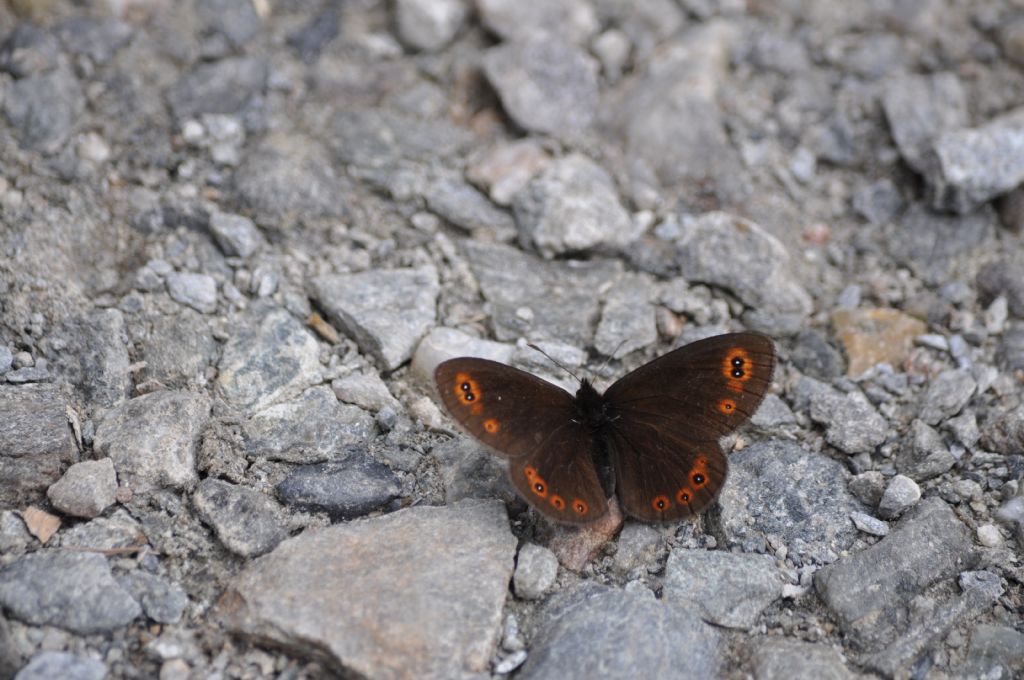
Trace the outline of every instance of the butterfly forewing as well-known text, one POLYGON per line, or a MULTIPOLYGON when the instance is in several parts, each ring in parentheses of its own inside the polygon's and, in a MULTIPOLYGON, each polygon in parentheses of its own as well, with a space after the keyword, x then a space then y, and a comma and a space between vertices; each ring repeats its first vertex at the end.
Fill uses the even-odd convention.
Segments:
POLYGON ((525 372, 493 361, 473 358, 459 358, 441 363, 435 371, 435 380, 439 394, 449 413, 473 436, 499 453, 509 458, 509 475, 513 484, 526 501, 543 514, 560 522, 587 523, 600 518, 607 510, 607 503, 593 464, 594 436, 576 417, 573 396, 558 387, 525 372))
POLYGON ((604 395, 613 406, 618 418, 645 423, 662 431, 680 430, 688 441, 715 441, 735 430, 752 416, 770 385, 775 362, 774 344, 768 337, 755 333, 731 333, 701 340, 675 350, 633 371, 612 385, 604 395))

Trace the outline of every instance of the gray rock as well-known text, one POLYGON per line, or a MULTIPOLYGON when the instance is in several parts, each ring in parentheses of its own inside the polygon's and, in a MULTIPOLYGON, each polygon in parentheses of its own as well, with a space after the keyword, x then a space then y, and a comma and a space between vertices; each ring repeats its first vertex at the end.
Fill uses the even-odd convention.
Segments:
POLYGON ((50 377, 49 371, 41 365, 39 366, 28 366, 8 372, 4 377, 6 381, 12 384, 22 384, 48 381, 50 377))
POLYGON ((102 633, 127 625, 142 613, 139 604, 117 584, 104 557, 96 553, 40 551, 20 557, 0 570, 0 603, 13 618, 32 625, 52 625, 80 634, 102 633))
POLYGON ((811 329, 804 329, 797 334, 790 358, 793 363, 801 372, 819 380, 827 381, 840 376, 844 373, 845 367, 842 355, 819 331, 811 329))
POLYGON ((258 34, 261 29, 261 21, 253 4, 244 0, 199 0, 196 4, 196 13, 206 32, 217 34, 224 37, 232 48, 240 48, 258 34))
POLYGON ((997 363, 1005 370, 1009 371, 1024 370, 1024 323, 1011 323, 1004 332, 996 353, 997 363))
POLYGON ((278 496, 285 505, 305 511, 326 513, 335 521, 350 519, 368 514, 385 506, 399 496, 401 489, 399 479, 390 468, 368 455, 363 448, 349 446, 343 458, 327 463, 297 467, 276 487, 278 496))
POLYGON ((1010 313, 1017 317, 1024 317, 1024 261, 1014 258, 1003 258, 983 265, 977 276, 977 286, 991 297, 1002 295, 1006 297, 1007 302, 1010 313))
POLYGON ((462 356, 485 358, 502 363, 511 363, 514 350, 514 345, 491 341, 470 335, 456 329, 438 326, 432 329, 418 345, 412 361, 412 369, 418 377, 428 382, 433 379, 434 370, 444 360, 462 356))
POLYGON ((268 61, 263 57, 247 56, 243 57, 229 57, 211 62, 202 62, 178 81, 169 91, 167 97, 174 114, 180 120, 206 113, 230 114, 239 112, 253 99, 263 95, 269 71, 268 61))
POLYGON ((888 536, 869 548, 823 568, 816 573, 815 584, 818 592, 836 617, 845 633, 870 649, 892 642, 906 626, 912 600, 934 582, 949 578, 973 564, 976 558, 969 530, 957 518, 950 508, 940 500, 932 499, 924 502, 895 527, 888 536))
MULTIPOLYGON (((675 190, 695 185, 706 186, 723 202, 740 201, 746 192, 744 185, 745 173, 738 154, 727 133, 719 98, 719 83, 727 81, 730 70, 730 56, 741 33, 732 22, 716 21, 699 24, 684 34, 685 49, 670 49, 654 52, 647 63, 606 97, 601 106, 601 130, 623 148, 630 169, 634 195, 643 194, 639 187, 646 187, 657 195, 661 186, 675 190)), ((671 13, 659 11, 658 28, 671 26, 671 13)), ((647 202, 658 203, 656 198, 647 202)))
POLYGON ((761 613, 782 594, 783 580, 772 557, 765 555, 733 553, 719 550, 698 550, 676 549, 670 555, 666 567, 664 585, 664 598, 670 602, 682 602, 694 605, 701 613, 702 618, 709 623, 729 628, 747 629, 755 625, 761 613))
POLYGON ((483 152, 472 155, 467 161, 466 176, 474 184, 487 190, 492 201, 503 206, 510 205, 512 199, 551 159, 538 139, 525 138, 498 144, 483 152))
POLYGON ((516 541, 508 529, 506 513, 500 502, 465 501, 449 507, 414 507, 380 517, 313 530, 284 542, 274 552, 257 560, 231 582, 220 613, 229 631, 274 644, 298 656, 315 655, 329 671, 342 675, 468 678, 486 672, 499 639, 508 582, 512 572, 516 541))
POLYGON ((593 292, 613 285, 621 275, 621 263, 617 261, 599 260, 581 263, 546 262, 530 256, 517 249, 498 244, 486 244, 468 240, 463 242, 464 251, 485 298, 491 304, 491 321, 498 340, 511 340, 526 336, 532 340, 553 339, 583 346, 589 345, 593 334, 592 327, 598 316, 600 300, 593 292))
POLYGON ((861 531, 878 537, 886 536, 889 532, 889 525, 885 522, 865 513, 859 512, 853 512, 850 516, 856 527, 861 531))
POLYGON ((958 414, 967 403, 976 391, 977 385, 971 373, 965 370, 945 370, 928 383, 928 387, 921 400, 920 419, 929 425, 936 425, 945 420, 958 414))
POLYGON ((188 306, 202 313, 211 314, 217 310, 217 287, 216 280, 209 274, 185 272, 174 272, 167 277, 168 292, 175 301, 188 306))
POLYGON ((58 66, 60 58, 60 46, 52 34, 30 23, 18 23, 5 38, 0 46, 0 70, 8 73, 17 79, 51 70, 58 66))
POLYGON ((977 128, 947 131, 936 140, 934 146, 937 166, 928 177, 932 205, 938 209, 951 209, 961 213, 966 213, 991 199, 1012 189, 1024 180, 1024 109, 1017 109, 996 118, 977 128))
POLYGON ((760 429, 769 432, 779 432, 793 429, 798 423, 797 417, 786 403, 778 395, 768 394, 750 420, 751 424, 760 429))
POLYGON ((195 466, 195 453, 200 434, 210 414, 211 402, 205 395, 182 391, 157 391, 134 398, 107 412, 98 426, 94 441, 94 451, 101 456, 108 456, 112 459, 121 483, 130 487, 138 494, 165 487, 181 489, 191 487, 198 478, 195 466))
POLYGON ((4 345, 0 345, 0 376, 10 370, 13 362, 13 355, 9 348, 4 345))
POLYGON ((288 36, 287 42, 301 60, 307 64, 312 64, 316 62, 325 46, 339 34, 340 25, 339 18, 339 7, 328 5, 316 14, 301 28, 288 36))
POLYGON ((131 39, 134 33, 133 27, 129 24, 112 17, 77 16, 68 18, 55 26, 55 33, 68 53, 87 56, 95 65, 107 65, 131 39))
POLYGON ((195 384, 206 384, 206 369, 215 363, 220 345, 214 340, 209 320, 202 315, 188 308, 181 308, 177 315, 161 315, 153 319, 147 334, 137 341, 141 348, 141 355, 146 364, 142 374, 146 380, 154 380, 168 387, 180 388, 195 384))
POLYGON ((168 624, 175 624, 179 622, 189 601, 187 595, 180 585, 137 568, 118 580, 120 585, 140 603, 147 617, 159 623, 168 624))
POLYGON ((850 491, 860 500, 869 507, 876 507, 880 501, 885 490, 886 484, 886 480, 883 474, 876 470, 870 470, 857 475, 850 480, 849 487, 850 491))
POLYGON ((87 522, 74 525, 59 534, 62 548, 83 548, 91 550, 114 550, 147 546, 148 540, 140 523, 120 507, 112 512, 109 517, 99 517, 87 522))
POLYGON ((363 168, 391 168, 400 161, 427 161, 457 157, 469 147, 474 138, 467 130, 457 127, 447 120, 424 120, 381 109, 342 110, 331 120, 331 130, 334 136, 334 151, 340 161, 363 168))
POLYGON ((352 404, 369 411, 377 412, 384 408, 391 408, 397 411, 401 410, 401 405, 390 392, 387 386, 378 374, 372 371, 352 373, 331 382, 331 388, 337 398, 341 401, 352 404))
POLYGON ((23 553, 31 543, 35 541, 34 537, 30 535, 20 514, 12 510, 0 510, 0 553, 7 555, 17 555, 23 553))
POLYGON ((702 215, 678 240, 678 260, 682 275, 689 281, 706 283, 728 289, 754 311, 748 315, 757 327, 769 332, 795 331, 811 310, 811 297, 789 270, 789 255, 781 242, 754 222, 722 212, 710 212, 702 215))
POLYGON ((456 437, 435 447, 431 453, 437 461, 444 488, 446 503, 450 504, 465 498, 498 498, 508 503, 516 503, 517 496, 508 477, 505 463, 497 456, 489 454, 471 437, 456 437))
POLYGON ((794 442, 772 440, 757 443, 729 456, 730 473, 719 499, 721 509, 719 522, 728 546, 746 551, 765 550, 766 537, 772 536, 787 546, 789 557, 798 563, 804 559, 826 564, 835 559, 837 553, 849 548, 857 538, 857 531, 848 518, 850 513, 867 509, 847 491, 848 473, 838 461, 806 451, 794 442))
POLYGON ((252 212, 257 223, 277 229, 286 228, 307 220, 344 217, 347 213, 352 186, 334 167, 327 149, 310 138, 294 134, 275 133, 270 135, 245 153, 233 178, 233 189, 240 203, 252 212))
POLYGON ((23 147, 49 154, 57 152, 70 138, 84 109, 85 99, 78 81, 68 68, 61 67, 56 69, 22 78, 11 83, 2 102, 4 112, 23 147))
POLYGON ((67 469, 61 479, 47 489, 47 496, 54 507, 63 513, 79 517, 91 518, 98 515, 115 502, 117 483, 113 462, 109 457, 100 460, 79 462, 74 464, 67 469))
POLYGON ((363 443, 372 438, 376 431, 373 417, 358 407, 339 403, 331 389, 321 385, 307 390, 299 398, 266 408, 243 423, 242 430, 247 457, 254 460, 264 459, 285 461, 295 463, 316 463, 334 459, 343 455, 346 445, 363 443))
POLYGON ((582 593, 547 615, 533 641, 528 660, 517 677, 527 680, 563 678, 603 678, 607 680, 633 679, 685 668, 688 676, 704 678, 717 677, 723 664, 720 648, 721 640, 714 628, 702 622, 694 609, 677 604, 659 601, 648 595, 624 591, 599 590, 596 594, 582 593))
POLYGON ((414 49, 428 51, 436 51, 446 46, 455 36, 465 23, 469 10, 465 0, 398 0, 395 5, 395 18, 399 36, 403 43, 414 49))
POLYGON ((934 429, 920 420, 914 420, 911 426, 911 431, 905 439, 896 460, 898 471, 917 481, 923 481, 945 473, 956 464, 956 459, 945 444, 940 434, 934 429))
POLYGON ((904 214, 896 226, 889 231, 888 250, 896 261, 909 267, 915 275, 932 284, 941 285, 956 278, 962 269, 968 268, 960 263, 966 261, 994 236, 997 219, 994 211, 986 207, 966 215, 946 215, 931 212, 919 204, 914 204, 904 214))
POLYGON ((967 122, 967 97, 956 74, 950 73, 942 73, 928 76, 903 75, 889 79, 886 83, 882 97, 882 105, 894 139, 904 160, 919 173, 928 175, 932 170, 935 161, 933 154, 935 141, 945 131, 963 127, 967 122))
POLYGON ((896 475, 889 482, 879 502, 878 511, 883 518, 890 519, 896 518, 919 501, 921 497, 921 491, 916 482, 908 477, 901 475, 896 475))
POLYGON ((496 207, 483 194, 460 178, 446 177, 431 183, 424 198, 430 210, 450 223, 475 235, 492 235, 496 240, 507 241, 514 239, 516 231, 514 220, 508 213, 496 207))
POLYGON ((248 258, 266 243, 264 238, 251 219, 242 215, 220 212, 211 213, 209 227, 221 250, 228 256, 235 257, 248 258))
POLYGON ((921 595, 912 604, 910 625, 881 650, 861 657, 860 662, 867 668, 878 672, 888 677, 893 677, 910 667, 928 651, 937 649, 948 636, 953 629, 990 611, 995 603, 1004 593, 1000 576, 986 570, 960 573, 959 581, 962 592, 958 597, 935 598, 921 595))
POLYGON ((213 529, 221 543, 231 551, 243 557, 251 557, 264 554, 272 550, 288 536, 285 513, 275 501, 259 491, 207 477, 198 486, 191 500, 199 517, 213 529))
POLYGON ((613 569, 620 574, 627 574, 633 570, 646 565, 651 567, 665 551, 665 538, 659 530, 649 525, 633 521, 626 521, 616 541, 617 548, 613 558, 613 569))
POLYGON ((66 652, 44 651, 37 654, 14 676, 14 680, 50 680, 54 678, 60 678, 64 680, 102 680, 107 676, 108 670, 106 665, 95 659, 77 656, 66 652))
POLYGON ((319 276, 311 282, 313 296, 332 321, 354 339, 364 353, 371 354, 387 370, 393 370, 410 359, 417 344, 435 322, 437 297, 440 291, 437 271, 432 265, 410 269, 376 270, 353 274, 319 276))
POLYGON ((558 569, 558 559, 551 550, 533 543, 525 543, 519 550, 513 580, 514 589, 517 597, 527 600, 534 600, 542 598, 553 586, 557 577, 558 569))
POLYGON ((594 346, 597 351, 606 356, 621 358, 636 350, 649 346, 657 340, 657 329, 655 319, 655 309, 652 303, 655 292, 650 280, 642 275, 630 274, 625 276, 609 291, 595 335, 594 346))
POLYGON ((1005 455, 1009 455, 1024 451, 1024 406, 1020 406, 1015 409, 999 414, 985 423, 981 436, 981 443, 986 449, 1005 455))
POLYGON ((791 680, 798 679, 831 680, 853 680, 856 676, 847 669, 841 656, 835 649, 824 643, 812 643, 790 638, 763 638, 754 643, 751 655, 751 665, 754 677, 758 680, 791 680))
POLYGON ((816 421, 826 426, 826 440, 833 446, 851 455, 863 452, 873 452, 876 447, 886 440, 889 427, 885 418, 881 416, 860 390, 844 394, 834 390, 829 390, 813 395, 810 402, 810 416, 816 421))
POLYGON ((1012 677, 1014 673, 1024 672, 1024 634, 1011 627, 987 624, 978 624, 971 632, 966 662, 960 671, 964 676, 983 677, 1012 677))
POLYGON ((614 183, 606 171, 588 158, 579 154, 572 154, 552 162, 522 190, 513 197, 513 205, 521 243, 526 249, 532 247, 548 258, 561 254, 585 251, 600 247, 613 248, 625 247, 642 233, 643 225, 634 223, 619 201, 614 183))
POLYGON ((65 349, 58 357, 55 363, 65 378, 75 386, 87 401, 96 406, 107 408, 120 403, 129 396, 131 384, 125 322, 123 314, 118 309, 106 309, 87 314, 73 316, 65 320, 57 333, 65 343, 65 349))
POLYGON ((509 42, 487 50, 483 58, 483 73, 496 91, 505 111, 518 126, 530 132, 553 135, 562 138, 573 138, 588 128, 596 114, 598 103, 598 66, 596 61, 585 52, 563 41, 561 37, 535 37, 509 42))
POLYGON ((16 387, 0 385, 0 506, 8 508, 25 506, 40 498, 45 490, 59 479, 63 468, 78 458, 78 452, 68 420, 67 411, 68 406, 64 397, 55 386, 43 384, 16 387))
POLYGON ((219 373, 215 384, 220 395, 229 405, 247 412, 259 411, 274 403, 297 396, 310 385, 318 383, 322 378, 318 343, 309 331, 285 310, 269 309, 252 316, 242 318, 235 324, 236 332, 225 345, 219 365, 219 373))
POLYGON ((867 185, 856 192, 852 199, 852 208, 872 225, 879 225, 888 223, 904 209, 905 202, 898 188, 890 179, 886 178, 867 185))
POLYGON ((476 7, 484 26, 504 41, 529 38, 544 35, 551 35, 574 44, 585 45, 596 33, 600 25, 593 7, 584 0, 477 0, 476 7))

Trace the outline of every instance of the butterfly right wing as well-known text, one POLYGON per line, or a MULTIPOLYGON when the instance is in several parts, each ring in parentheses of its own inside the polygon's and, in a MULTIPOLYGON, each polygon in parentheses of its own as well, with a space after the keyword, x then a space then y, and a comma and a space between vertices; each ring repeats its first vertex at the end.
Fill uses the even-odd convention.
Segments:
POLYGON ((544 515, 561 522, 586 523, 594 521, 607 512, 607 502, 593 463, 594 437, 585 426, 574 421, 573 397, 566 391, 530 374, 497 362, 475 358, 458 358, 441 363, 435 371, 435 382, 442 401, 453 418, 478 440, 509 459, 509 477, 523 498, 544 515))

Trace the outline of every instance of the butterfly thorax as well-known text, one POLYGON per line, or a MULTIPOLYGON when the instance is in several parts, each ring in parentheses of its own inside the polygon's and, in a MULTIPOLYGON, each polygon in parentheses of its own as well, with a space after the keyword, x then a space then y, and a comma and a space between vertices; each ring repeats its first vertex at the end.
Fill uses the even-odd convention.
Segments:
POLYGON ((583 379, 574 399, 574 420, 583 424, 593 431, 599 431, 606 427, 611 421, 610 405, 607 399, 595 389, 589 380, 583 379))

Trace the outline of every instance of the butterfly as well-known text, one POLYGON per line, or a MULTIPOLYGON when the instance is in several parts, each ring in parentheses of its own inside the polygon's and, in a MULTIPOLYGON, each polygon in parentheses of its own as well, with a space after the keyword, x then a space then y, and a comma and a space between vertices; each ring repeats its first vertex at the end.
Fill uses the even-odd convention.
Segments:
POLYGON ((680 347, 640 367, 615 382, 602 394, 585 378, 574 395, 534 375, 494 361, 467 356, 441 362, 433 374, 440 398, 451 416, 475 438, 509 460, 509 476, 518 493, 540 513, 558 522, 584 524, 599 520, 609 509, 596 461, 610 461, 616 493, 623 508, 630 516, 649 522, 672 521, 701 513, 713 502, 726 480, 727 460, 718 440, 736 429, 753 415, 770 385, 775 363, 774 345, 766 335, 746 332, 715 336, 680 347))

